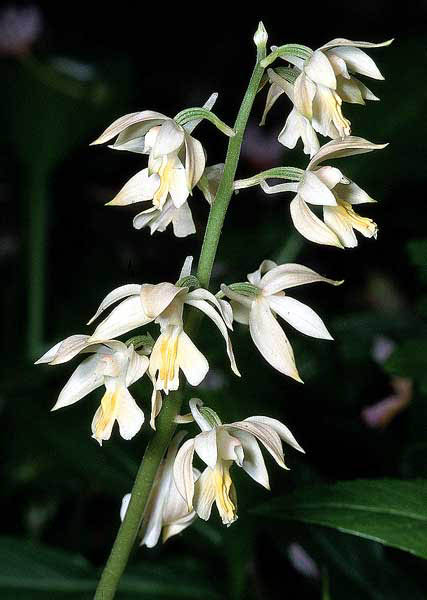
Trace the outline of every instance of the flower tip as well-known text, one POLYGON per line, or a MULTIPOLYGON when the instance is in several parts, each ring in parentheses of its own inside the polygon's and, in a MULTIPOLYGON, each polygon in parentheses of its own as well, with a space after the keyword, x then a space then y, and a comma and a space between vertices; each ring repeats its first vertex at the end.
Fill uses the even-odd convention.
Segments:
POLYGON ((259 48, 265 48, 267 43, 268 37, 267 31, 266 30, 264 24, 260 20, 257 30, 254 35, 254 42, 258 49, 259 48))
POLYGON ((337 281, 333 281, 333 285, 336 286, 342 285, 345 281, 346 280, 335 280, 337 281))

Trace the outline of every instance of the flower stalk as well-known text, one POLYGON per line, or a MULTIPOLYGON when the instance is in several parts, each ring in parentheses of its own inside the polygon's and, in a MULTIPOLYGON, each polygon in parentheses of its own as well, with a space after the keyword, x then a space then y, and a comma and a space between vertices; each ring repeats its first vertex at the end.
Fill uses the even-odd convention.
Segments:
MULTIPOLYGON (((115 593, 140 527, 145 508, 158 468, 172 438, 176 426, 174 420, 180 411, 183 398, 180 392, 169 394, 157 420, 157 428, 147 447, 133 486, 130 502, 94 596, 95 600, 109 600, 114 599, 115 593)), ((266 55, 265 44, 258 44, 257 49, 257 60, 234 126, 235 135, 230 138, 225 163, 223 175, 214 201, 211 208, 199 260, 197 274, 201 287, 208 288, 224 220, 233 191, 234 179, 238 163, 243 138, 250 112, 265 69, 260 64, 266 55)), ((196 314, 191 314, 187 328, 193 331, 197 328, 198 320, 196 314)))

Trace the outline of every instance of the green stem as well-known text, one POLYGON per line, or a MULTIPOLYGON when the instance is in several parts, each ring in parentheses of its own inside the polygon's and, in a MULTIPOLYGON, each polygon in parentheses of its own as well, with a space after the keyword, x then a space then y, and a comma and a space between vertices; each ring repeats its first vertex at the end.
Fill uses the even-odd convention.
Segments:
MULTIPOLYGON (((95 594, 95 600, 110 600, 114 597, 121 576, 125 568, 142 520, 145 508, 158 467, 167 449, 175 428, 174 417, 180 412, 183 396, 176 394, 168 398, 157 420, 157 430, 147 447, 134 484, 129 505, 124 519, 121 525, 95 594)), ((259 63, 265 57, 265 49, 258 50, 257 62, 255 67, 237 117, 234 129, 236 133, 230 140, 226 158, 223 177, 211 209, 200 256, 197 275, 202 286, 208 288, 213 264, 225 216, 233 191, 233 184, 245 128, 264 70, 259 63)), ((186 326, 187 331, 195 331, 198 325, 198 315, 190 314, 186 326)))
POLYGON ((156 422, 157 430, 147 446, 133 486, 130 502, 124 519, 119 529, 109 557, 104 569, 94 597, 95 600, 113 600, 121 576, 125 568, 141 524, 143 514, 158 468, 172 437, 175 428, 174 419, 181 409, 182 396, 177 393, 167 399, 156 422))
POLYGON ((230 139, 227 152, 223 176, 210 212, 203 243, 198 266, 197 276, 202 287, 208 287, 220 237, 226 213, 233 191, 233 185, 240 154, 244 134, 249 116, 264 70, 259 63, 265 56, 265 48, 258 50, 257 61, 239 111, 234 127, 235 135, 230 139))
POLYGON ((40 354, 42 348, 44 331, 44 302, 46 262, 46 229, 47 207, 47 182, 48 176, 45 171, 37 168, 30 169, 27 189, 28 201, 28 266, 28 327, 27 350, 31 361, 40 354))

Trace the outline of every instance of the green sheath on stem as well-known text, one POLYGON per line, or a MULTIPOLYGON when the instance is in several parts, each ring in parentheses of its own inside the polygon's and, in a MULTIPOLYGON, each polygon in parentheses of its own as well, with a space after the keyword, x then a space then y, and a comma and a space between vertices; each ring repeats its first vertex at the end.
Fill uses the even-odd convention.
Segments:
MULTIPOLYGON (((145 508, 157 470, 171 440, 175 427, 174 418, 181 411, 182 397, 178 392, 168 397, 157 420, 157 429, 147 447, 132 490, 131 499, 124 519, 121 525, 95 594, 95 600, 113 600, 121 576, 125 568, 142 520, 145 508)), ((234 178, 239 158, 242 141, 248 119, 264 70, 260 65, 260 61, 265 57, 265 48, 259 48, 256 64, 234 126, 235 135, 230 139, 225 164, 223 176, 210 212, 199 260, 197 275, 202 287, 208 288, 212 269, 226 212, 233 192, 234 178)), ((196 330, 200 316, 193 311, 187 323, 187 332, 196 330)))

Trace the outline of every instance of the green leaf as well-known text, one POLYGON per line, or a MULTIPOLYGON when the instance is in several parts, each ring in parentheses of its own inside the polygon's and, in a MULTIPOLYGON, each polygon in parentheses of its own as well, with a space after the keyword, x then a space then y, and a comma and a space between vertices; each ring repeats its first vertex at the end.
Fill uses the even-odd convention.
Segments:
MULTIPOLYGON (((0 541, 0 560, 2 567, 0 573, 0 597, 4 600, 28 600, 36 598, 48 598, 54 600, 65 598, 76 598, 83 600, 92 598, 99 578, 99 573, 83 557, 24 540, 2 537, 0 541)), ((121 580, 119 588, 120 598, 143 598, 164 599, 174 598, 191 599, 203 598, 214 600, 219 598, 208 582, 208 576, 203 577, 199 563, 192 558, 191 563, 186 559, 167 564, 161 564, 148 562, 142 565, 131 567, 121 580)))
POLYGON ((276 499, 255 509, 256 514, 278 519, 294 520, 331 527, 347 533, 366 538, 407 551, 423 558, 427 558, 427 480, 404 481, 400 480, 385 479, 383 480, 359 480, 339 482, 334 485, 319 485, 299 490, 284 497, 276 499))

